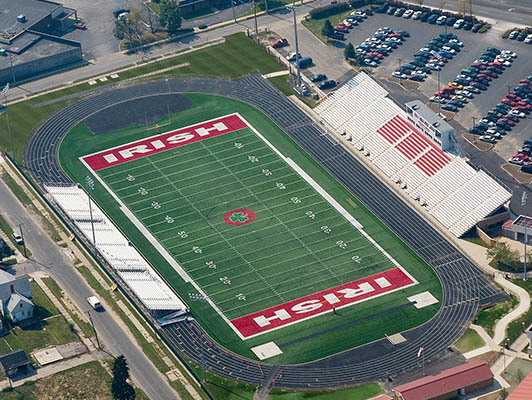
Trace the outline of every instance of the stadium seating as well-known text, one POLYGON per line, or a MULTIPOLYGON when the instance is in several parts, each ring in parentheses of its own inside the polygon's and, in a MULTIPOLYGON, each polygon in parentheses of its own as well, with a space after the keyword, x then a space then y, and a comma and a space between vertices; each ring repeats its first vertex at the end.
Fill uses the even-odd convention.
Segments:
MULTIPOLYGON (((153 310, 185 310, 186 306, 174 293, 134 247, 130 245, 128 241, 93 201, 92 206, 92 220, 94 227, 96 246, 98 250, 148 309, 153 310)), ((87 194, 81 189, 76 186, 46 186, 47 191, 52 195, 57 203, 74 222, 87 238, 92 242, 92 227, 87 194)))
POLYGON ((464 159, 443 151, 422 133, 408 122, 405 112, 388 97, 386 91, 365 73, 359 73, 318 105, 315 110, 320 118, 349 139, 352 145, 368 158, 395 183, 399 184, 412 198, 418 200, 423 207, 454 235, 460 236, 511 198, 511 193, 482 171, 476 171, 464 159))

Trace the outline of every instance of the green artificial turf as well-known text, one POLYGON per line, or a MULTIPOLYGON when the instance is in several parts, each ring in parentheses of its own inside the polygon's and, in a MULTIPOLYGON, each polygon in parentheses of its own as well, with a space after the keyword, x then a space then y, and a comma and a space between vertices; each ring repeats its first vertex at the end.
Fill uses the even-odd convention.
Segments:
MULTIPOLYGON (((100 175, 152 233, 213 300, 231 318, 308 294, 390 268, 379 252, 327 203, 269 147, 247 128, 240 131, 184 146, 101 171, 100 175), (234 227, 219 221, 232 208, 247 208, 257 211, 257 220, 249 225, 234 227), (141 187, 156 197, 144 204, 139 191, 141 187), (155 210, 150 204, 156 200, 163 208, 155 210), (359 255, 361 264, 353 262, 352 255, 359 255), (289 225, 288 230, 278 229, 283 223, 289 225), (268 169, 275 174, 269 177, 263 170, 268 169), (316 221, 306 215, 312 210, 316 221), (244 144, 239 150, 234 143, 244 144), (348 244, 344 249, 338 241, 348 244), (259 160, 253 163, 249 155, 259 160), (325 225, 332 230, 326 233, 325 225)), ((185 283, 161 255, 119 209, 116 201, 98 181, 92 194, 99 203, 168 282, 189 304, 193 313, 212 337, 231 350, 255 358, 250 348, 272 340, 282 347, 283 353, 267 361, 295 363, 310 361, 414 327, 430 319, 438 310, 439 304, 420 309, 409 306, 376 316, 380 312, 408 303, 406 297, 427 290, 441 300, 441 287, 435 273, 395 236, 353 196, 318 165, 263 114, 250 106, 225 98, 195 94, 187 95, 195 107, 159 120, 162 132, 232 113, 237 111, 285 156, 294 161, 355 218, 369 235, 417 279, 418 285, 275 331, 242 341, 207 302, 189 302, 189 293, 197 293, 191 283, 185 283)), ((81 183, 89 172, 77 158, 81 156, 153 135, 153 131, 135 125, 94 137, 81 123, 64 139, 60 151, 61 164, 74 180, 81 183)))

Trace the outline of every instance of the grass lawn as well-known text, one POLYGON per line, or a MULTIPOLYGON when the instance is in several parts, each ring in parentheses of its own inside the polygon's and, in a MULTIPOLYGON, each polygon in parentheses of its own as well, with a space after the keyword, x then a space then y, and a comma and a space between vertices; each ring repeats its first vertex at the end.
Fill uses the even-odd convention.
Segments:
POLYGON ((0 339, 0 350, 4 351, 8 348, 14 350, 21 349, 25 350, 28 355, 34 350, 43 348, 52 345, 63 344, 79 340, 78 336, 72 332, 66 320, 60 315, 58 311, 38 286, 32 282, 32 291, 33 301, 35 305, 34 312, 34 316, 35 322, 30 325, 22 327, 16 326, 5 336, 0 339))
POLYGON ((503 317, 516 307, 518 303, 518 299, 513 294, 509 299, 502 303, 497 304, 489 308, 483 310, 478 313, 475 321, 476 324, 481 326, 487 331, 489 335, 493 337, 494 331, 494 327, 497 321, 503 317))
MULTIPOLYGON (((510 323, 507 328, 506 336, 510 344, 514 341, 519 337, 522 332, 523 327, 528 327, 532 322, 532 308, 516 320, 510 323)), ((532 280, 528 279, 530 280, 525 281, 521 280, 513 280, 512 282, 517 285, 525 289, 532 297, 532 280)))
MULTIPOLYGON (((112 376, 96 361, 92 361, 87 363, 55 374, 38 380, 28 382, 21 386, 15 388, 11 391, 6 391, 0 392, 0 398, 3 400, 57 400, 61 399, 78 400, 112 400, 111 385, 112 376)), ((145 400, 149 398, 141 391, 136 388, 136 400, 145 400)))
POLYGON ((268 399, 271 400, 302 400, 306 399, 319 400, 343 400, 347 399, 352 400, 363 400, 371 398, 383 392, 381 388, 377 383, 368 383, 366 384, 358 385, 347 389, 343 389, 332 391, 286 391, 278 389, 273 389, 270 393, 268 399))
POLYGON ((69 307, 66 306, 63 296, 63 292, 57 283, 51 278, 42 278, 42 280, 59 301, 60 301, 65 308, 69 314, 75 321, 80 328, 84 335, 88 338, 94 336, 94 332, 92 327, 89 323, 82 319, 75 313, 71 311, 69 307))
POLYGON ((349 10, 339 14, 330 16, 326 18, 318 19, 314 19, 310 18, 302 20, 302 25, 308 29, 318 38, 323 42, 328 45, 329 41, 326 37, 322 35, 322 30, 324 26, 326 20, 329 19, 332 25, 335 26, 341 21, 345 19, 347 15, 348 15, 354 10, 349 10))
POLYGON ((485 345, 485 343, 477 332, 470 328, 468 328, 465 332, 463 336, 454 344, 459 351, 463 353, 479 348, 485 345))
MULTIPOLYGON (((120 80, 126 79, 183 63, 190 62, 189 66, 153 76, 149 79, 159 79, 175 77, 203 77, 236 78, 257 71, 262 74, 266 74, 284 69, 277 61, 242 33, 239 33, 225 37, 225 43, 213 46, 184 55, 172 57, 120 73, 120 80)), ((9 105, 9 115, 17 162, 22 162, 24 155, 24 147, 32 132, 50 116, 76 99, 69 99, 36 108, 31 108, 31 104, 36 104, 93 88, 86 83, 67 88, 29 100, 9 105)), ((11 150, 5 113, 0 115, 0 148, 11 150)))

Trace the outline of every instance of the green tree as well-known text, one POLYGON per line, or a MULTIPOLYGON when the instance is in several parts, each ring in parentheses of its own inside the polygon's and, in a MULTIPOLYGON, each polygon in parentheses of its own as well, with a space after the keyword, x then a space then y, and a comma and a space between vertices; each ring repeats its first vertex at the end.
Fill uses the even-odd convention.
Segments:
POLYGON ((487 249, 486 252, 487 256, 491 259, 494 259, 499 262, 510 265, 520 260, 520 254, 517 250, 513 250, 507 243, 501 242, 497 242, 495 245, 487 249))
POLYGON ((332 36, 334 32, 333 26, 332 25, 329 19, 327 19, 324 24, 323 28, 322 29, 322 35, 328 38, 332 36))
POLYGON ((115 20, 115 26, 113 31, 114 35, 117 39, 122 40, 127 39, 129 47, 133 47, 133 43, 140 40, 141 36, 143 32, 143 27, 139 11, 138 9, 133 9, 130 14, 119 19, 115 20))
POLYGON ((344 50, 344 55, 345 59, 352 59, 356 57, 356 53, 355 52, 354 47, 351 42, 349 43, 348 43, 344 50))
POLYGON ((444 6, 445 7, 447 0, 438 0, 436 1, 437 7, 440 11, 443 11, 444 6))
POLYGON ((135 400, 135 393, 134 388, 126 381, 129 377, 129 368, 127 364, 127 361, 123 355, 121 355, 115 359, 112 367, 113 377, 111 388, 112 392, 114 398, 118 400, 135 400))
POLYGON ((162 26, 167 28, 168 34, 172 35, 176 34, 179 30, 182 24, 182 20, 179 8, 178 2, 174 0, 161 0, 160 13, 159 21, 162 26))

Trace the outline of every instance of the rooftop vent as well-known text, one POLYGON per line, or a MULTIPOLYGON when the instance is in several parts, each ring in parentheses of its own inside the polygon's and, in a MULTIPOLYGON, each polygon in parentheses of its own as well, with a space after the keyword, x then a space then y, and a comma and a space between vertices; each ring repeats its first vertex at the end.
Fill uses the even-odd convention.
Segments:
POLYGON ((23 14, 21 14, 17 16, 17 21, 21 23, 25 23, 27 20, 26 16, 23 14))

